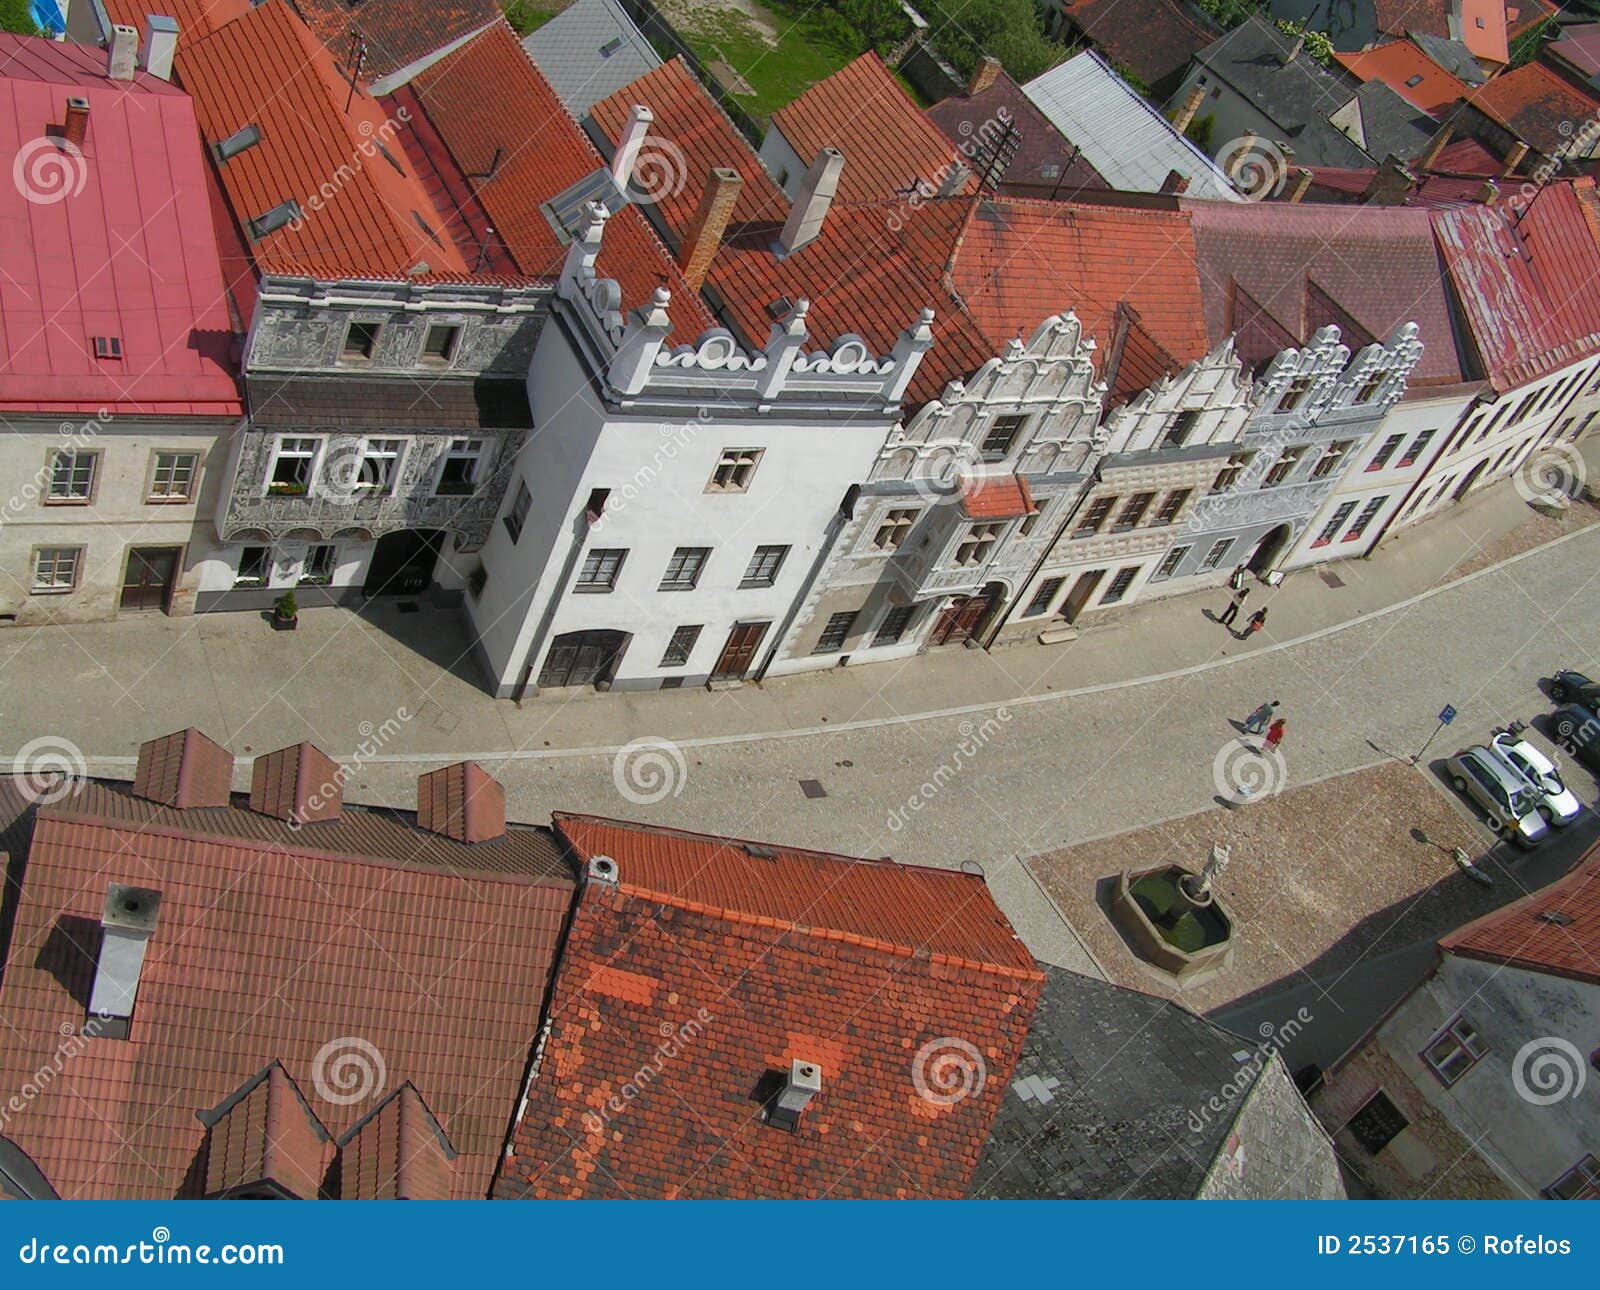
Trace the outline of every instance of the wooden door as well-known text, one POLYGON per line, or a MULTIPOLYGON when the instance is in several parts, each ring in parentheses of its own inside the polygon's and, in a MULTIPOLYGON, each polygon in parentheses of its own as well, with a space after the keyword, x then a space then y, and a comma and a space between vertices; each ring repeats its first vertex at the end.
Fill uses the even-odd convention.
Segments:
POLYGON ((538 683, 541 688, 592 685, 609 680, 620 655, 624 636, 621 632, 602 630, 567 634, 556 638, 548 653, 538 683))
POLYGON ((181 552, 180 547, 130 548, 121 594, 120 609, 131 612, 166 610, 176 580, 181 552))
POLYGON ((962 643, 972 636, 984 619, 991 605, 991 597, 986 594, 954 598, 941 611, 930 636, 930 646, 962 643))
POLYGON ((1084 608, 1105 575, 1107 571, 1103 569, 1087 571, 1078 578, 1060 610, 1060 615, 1067 623, 1071 624, 1084 608))
POLYGON ((769 622, 735 624, 719 659, 711 675, 712 680, 741 679, 750 669, 756 652, 769 626, 769 622))

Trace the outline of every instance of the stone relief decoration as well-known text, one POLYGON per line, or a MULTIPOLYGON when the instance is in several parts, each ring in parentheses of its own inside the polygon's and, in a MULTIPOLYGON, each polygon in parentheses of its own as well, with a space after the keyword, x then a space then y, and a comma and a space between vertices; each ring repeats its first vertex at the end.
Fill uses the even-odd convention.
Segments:
POLYGON ((1145 451, 1161 447, 1169 430, 1182 414, 1198 414, 1183 446, 1238 441, 1251 414, 1254 383, 1237 355, 1231 338, 1202 358, 1161 379, 1106 416, 1104 424, 1107 439, 1106 450, 1112 453, 1145 451))
POLYGON ((1341 342, 1339 328, 1331 324, 1317 329, 1308 345, 1298 349, 1284 349, 1272 360, 1256 386, 1256 417, 1292 418, 1302 424, 1314 421, 1331 398, 1350 358, 1350 350, 1341 342), (1282 409, 1280 404, 1293 383, 1304 380, 1311 386, 1292 408, 1282 409))
POLYGON ((1403 396, 1408 379, 1424 351, 1417 323, 1406 323, 1395 330, 1386 341, 1365 346, 1346 368, 1329 410, 1351 408, 1378 420, 1403 396), (1361 397, 1375 380, 1380 382, 1375 392, 1365 399, 1361 397))

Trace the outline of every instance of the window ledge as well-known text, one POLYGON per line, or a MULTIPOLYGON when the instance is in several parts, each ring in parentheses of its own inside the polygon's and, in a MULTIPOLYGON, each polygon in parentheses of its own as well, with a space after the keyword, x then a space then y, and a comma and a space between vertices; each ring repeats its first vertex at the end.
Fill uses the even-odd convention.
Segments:
POLYGON ((573 594, 608 594, 614 591, 614 586, 608 585, 580 585, 572 587, 573 594))

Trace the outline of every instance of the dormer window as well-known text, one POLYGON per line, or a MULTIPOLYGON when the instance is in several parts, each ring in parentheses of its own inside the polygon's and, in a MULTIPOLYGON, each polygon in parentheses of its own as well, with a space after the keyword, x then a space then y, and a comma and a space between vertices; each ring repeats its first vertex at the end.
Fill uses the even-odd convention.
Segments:
POLYGON ((219 164, 225 163, 261 141, 262 136, 259 127, 253 123, 248 125, 212 145, 213 155, 219 164))
POLYGON ((95 336, 93 340, 94 354, 97 359, 121 359, 123 355, 122 343, 120 337, 114 336, 95 336))
POLYGON ((247 230, 252 241, 259 241, 274 232, 301 218, 301 210, 298 203, 292 199, 282 203, 261 215, 247 220, 247 230))

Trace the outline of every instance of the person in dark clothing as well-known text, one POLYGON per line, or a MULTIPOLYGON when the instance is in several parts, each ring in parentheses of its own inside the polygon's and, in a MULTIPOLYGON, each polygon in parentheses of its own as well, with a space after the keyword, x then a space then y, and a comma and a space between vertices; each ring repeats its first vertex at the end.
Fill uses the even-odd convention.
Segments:
POLYGON ((1232 593, 1229 604, 1218 618, 1219 623, 1225 626, 1231 626, 1236 619, 1249 592, 1249 588, 1239 588, 1232 593))

